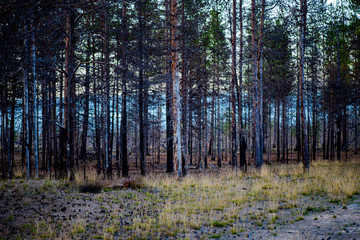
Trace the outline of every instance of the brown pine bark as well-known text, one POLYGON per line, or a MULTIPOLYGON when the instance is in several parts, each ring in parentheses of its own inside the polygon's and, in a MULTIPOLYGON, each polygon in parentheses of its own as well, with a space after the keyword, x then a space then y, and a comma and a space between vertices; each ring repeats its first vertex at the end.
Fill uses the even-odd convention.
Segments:
POLYGON ((67 165, 66 163, 68 177, 70 180, 74 180, 74 150, 75 138, 74 134, 75 128, 75 55, 74 51, 75 47, 74 30, 74 15, 73 11, 69 5, 66 10, 66 21, 65 28, 66 26, 65 47, 65 99, 64 104, 65 106, 64 111, 65 135, 61 141, 66 141, 66 148, 68 152, 67 165))

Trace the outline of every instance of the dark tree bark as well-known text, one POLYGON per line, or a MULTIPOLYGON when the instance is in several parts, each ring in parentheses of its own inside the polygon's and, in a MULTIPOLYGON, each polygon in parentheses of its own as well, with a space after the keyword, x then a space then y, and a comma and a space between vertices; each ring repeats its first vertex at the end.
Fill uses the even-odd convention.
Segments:
POLYGON ((84 167, 84 178, 85 180, 86 170, 86 164, 87 150, 86 152, 87 146, 88 125, 89 119, 89 114, 90 84, 90 68, 89 64, 90 60, 90 40, 88 37, 87 42, 86 59, 85 82, 85 84, 84 82, 85 88, 84 98, 83 123, 82 122, 83 127, 81 137, 81 141, 80 160, 82 160, 84 167))
POLYGON ((355 127, 354 132, 354 139, 355 137, 354 143, 355 141, 354 150, 354 155, 357 155, 358 153, 358 106, 355 106, 354 109, 354 123, 355 127))
POLYGON ((232 61, 231 66, 232 76, 230 85, 231 97, 231 150, 231 163, 234 170, 235 171, 236 171, 237 165, 237 151, 236 130, 236 103, 235 88, 237 80, 236 67, 236 19, 237 21, 236 14, 236 0, 233 0, 233 4, 232 9, 233 7, 232 20, 232 39, 231 37, 232 43, 231 41, 232 47, 232 61))
MULTIPOLYGON (((173 83, 171 80, 171 49, 169 49, 166 60, 165 74, 166 82, 166 138, 167 160, 167 172, 170 173, 174 172, 174 143, 173 132, 174 130, 173 125, 172 105, 173 93, 172 88, 173 90, 173 83)), ((166 19, 166 23, 170 23, 170 0, 165 0, 165 4, 166 12, 165 11, 166 19)), ((170 45, 170 28, 165 28, 165 38, 169 47, 170 45)))
POLYGON ((303 166, 305 171, 308 171, 310 167, 309 160, 309 155, 307 139, 307 135, 305 127, 306 127, 306 123, 304 103, 304 92, 305 78, 304 74, 305 50, 305 38, 306 26, 307 4, 307 0, 301 0, 300 3, 301 20, 300 25, 300 87, 300 98, 301 114, 301 118, 302 140, 302 145, 304 150, 303 155, 303 166))
POLYGON ((47 127, 48 122, 47 119, 44 119, 48 117, 47 108, 47 85, 46 81, 43 81, 41 85, 42 99, 42 114, 43 118, 42 125, 42 164, 41 168, 42 170, 46 170, 46 158, 48 130, 48 125, 47 127))
POLYGON ((282 100, 282 131, 282 157, 281 159, 283 163, 285 163, 286 139, 286 107, 286 100, 284 97, 282 100))
POLYGON ((295 151, 297 151, 297 161, 299 164, 301 157, 303 151, 302 150, 301 129, 301 125, 300 106, 300 69, 299 52, 299 47, 297 47, 297 64, 299 67, 299 73, 297 77, 297 91, 296 110, 296 128, 295 126, 296 132, 296 142, 295 151))
POLYGON ((243 135, 243 102, 243 98, 242 94, 243 88, 243 60, 244 62, 243 55, 243 44, 244 46, 243 39, 243 0, 239 0, 239 14, 240 30, 239 28, 240 33, 240 37, 239 42, 240 40, 239 59, 239 72, 238 105, 238 114, 239 132, 239 136, 240 158, 240 167, 243 171, 247 172, 246 150, 247 146, 245 137, 243 135))
POLYGON ((103 9, 102 19, 103 29, 103 51, 104 61, 103 68, 102 89, 102 97, 101 101, 102 105, 102 122, 103 126, 102 127, 103 133, 102 137, 103 143, 103 167, 104 175, 112 176, 112 154, 110 151, 110 91, 110 81, 109 50, 108 27, 108 22, 107 15, 108 7, 106 1, 103 1, 104 6, 103 9))
MULTIPOLYGON (((339 89, 338 89, 336 94, 337 98, 337 103, 336 129, 337 139, 336 143, 337 147, 337 160, 340 161, 341 159, 341 134, 342 116, 341 111, 340 94, 341 94, 339 89)), ((339 88, 342 84, 341 85, 340 70, 340 49, 339 32, 337 32, 337 85, 339 88)))
POLYGON ((313 77, 312 82, 312 95, 313 99, 312 100, 313 104, 312 121, 312 159, 315 160, 316 160, 316 155, 317 137, 317 111, 318 113, 317 104, 317 89, 314 81, 316 80, 313 77))
POLYGON ((280 142, 280 98, 278 95, 277 100, 277 119, 276 123, 277 125, 276 129, 277 129, 276 133, 277 135, 276 134, 277 145, 276 143, 277 149, 277 162, 281 161, 280 160, 280 151, 281 147, 280 142))
POLYGON ((121 152, 120 150, 122 176, 127 178, 129 169, 128 165, 127 138, 127 71, 126 50, 127 44, 126 40, 127 28, 127 2, 123 1, 122 12, 123 23, 122 24, 122 45, 123 43, 122 50, 121 62, 122 72, 122 90, 121 119, 120 136, 120 140, 121 152))
POLYGON ((145 151, 146 145, 145 138, 145 134, 144 111, 145 108, 144 103, 144 78, 143 69, 144 65, 143 60, 144 55, 143 50, 143 12, 142 14, 143 8, 142 10, 143 6, 142 0, 140 0, 138 4, 139 4, 138 9, 138 21, 139 27, 138 40, 139 62, 139 95, 138 99, 139 103, 139 130, 140 140, 139 144, 140 154, 140 163, 141 175, 145 176, 145 151))
MULTIPOLYGON (((182 116, 181 115, 182 129, 181 133, 182 135, 182 168, 183 175, 187 175, 187 165, 189 156, 188 155, 188 121, 188 58, 186 49, 186 34, 184 30, 182 37, 182 53, 181 51, 182 59, 182 65, 181 72, 182 70, 181 78, 182 76, 181 83, 181 90, 182 106, 181 110, 182 116)), ((185 6, 186 1, 182 0, 182 24, 184 29, 185 27, 187 23, 186 21, 185 6)), ((213 134, 213 129, 212 132, 213 134)))
POLYGON ((258 61, 260 60, 259 55, 260 50, 258 44, 257 32, 256 13, 256 7, 255 0, 251 0, 251 20, 252 42, 252 68, 253 94, 252 98, 253 108, 253 124, 254 128, 253 132, 254 140, 253 146, 254 152, 254 160, 256 168, 261 168, 262 164, 262 155, 263 153, 261 147, 262 146, 261 141, 261 133, 262 129, 260 125, 261 125, 261 116, 260 118, 261 112, 261 85, 259 71, 259 67, 258 61))
POLYGON ((10 138, 9 147, 10 155, 8 161, 8 167, 7 172, 8 170, 8 177, 11 178, 13 177, 13 172, 15 157, 15 117, 16 93, 16 87, 15 83, 13 83, 12 88, 11 111, 10 116, 10 138))
POLYGON ((36 52, 35 39, 35 35, 33 31, 32 33, 32 48, 31 52, 32 56, 32 65, 33 95, 33 112, 32 112, 34 128, 34 152, 35 172, 35 177, 38 178, 39 176, 39 170, 38 163, 39 165, 38 150, 38 119, 37 98, 37 87, 36 89, 37 84, 36 59, 36 52))
POLYGON ((67 140, 66 148, 68 149, 67 166, 68 177, 70 180, 74 180, 74 152, 75 138, 74 134, 75 130, 75 55, 74 51, 75 47, 74 26, 74 15, 73 11, 69 5, 66 10, 66 21, 65 28, 66 26, 65 47, 65 114, 64 119, 66 135, 61 139, 62 141, 67 140))

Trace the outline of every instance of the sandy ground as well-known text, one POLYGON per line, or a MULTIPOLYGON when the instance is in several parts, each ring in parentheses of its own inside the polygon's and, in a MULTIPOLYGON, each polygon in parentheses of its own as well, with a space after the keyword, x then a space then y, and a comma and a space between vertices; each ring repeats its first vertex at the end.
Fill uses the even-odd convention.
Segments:
MULTIPOLYGON (((166 201, 159 191, 152 189, 142 189, 138 190, 126 189, 107 191, 96 194, 80 193, 76 188, 69 186, 66 182, 38 180, 26 181, 22 180, 0 181, 0 239, 97 239, 135 239, 139 237, 138 232, 130 228, 135 218, 142 219, 149 217, 156 217, 163 207, 166 201)), ((316 198, 303 198, 297 203, 301 205, 323 206, 323 210, 319 212, 313 211, 303 215, 303 219, 299 219, 298 208, 282 209, 277 212, 279 219, 275 224, 259 224, 259 220, 255 220, 248 217, 251 213, 261 210, 263 206, 261 202, 245 206, 241 211, 240 219, 235 220, 232 226, 218 227, 213 227, 208 223, 204 222, 199 229, 191 229, 187 232, 171 236, 163 232, 148 239, 207 239, 211 238, 228 239, 360 239, 360 195, 355 195, 347 205, 332 203, 322 197, 316 198), (232 232, 233 228, 239 229, 236 233, 232 232)))

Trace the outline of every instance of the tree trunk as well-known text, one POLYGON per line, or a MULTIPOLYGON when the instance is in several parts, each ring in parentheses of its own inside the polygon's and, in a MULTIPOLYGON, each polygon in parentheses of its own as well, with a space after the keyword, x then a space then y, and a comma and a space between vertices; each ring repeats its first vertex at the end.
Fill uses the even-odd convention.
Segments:
POLYGON ((145 149, 146 145, 145 141, 144 110, 144 88, 143 65, 143 22, 142 9, 143 5, 142 0, 140 0, 138 8, 138 13, 139 33, 138 40, 139 62, 139 95, 138 99, 139 103, 139 134, 140 140, 139 144, 140 156, 140 163, 141 175, 145 177, 145 149))
POLYGON ((75 47, 74 28, 74 14, 70 8, 70 5, 66 11, 66 25, 65 48, 65 106, 65 114, 64 118, 65 126, 65 130, 66 134, 62 140, 67 142, 67 150, 68 154, 67 161, 67 169, 68 177, 71 181, 74 180, 74 147, 75 115, 75 56, 74 51, 75 47))
POLYGON ((347 155, 348 145, 347 138, 348 140, 347 123, 347 118, 348 118, 346 106, 344 106, 343 109, 343 135, 342 150, 345 150, 345 158, 347 161, 347 155))
POLYGON ((286 100, 284 97, 282 100, 282 162, 285 163, 285 159, 286 143, 286 105, 286 100))
POLYGON ((104 173, 111 177, 112 173, 112 154, 110 151, 110 109, 110 84, 109 53, 109 49, 108 44, 109 46, 108 34, 107 11, 108 10, 107 3, 103 1, 104 6, 103 9, 103 52, 104 58, 103 71, 104 75, 102 81, 102 91, 103 89, 102 98, 102 107, 103 139, 103 161, 104 159, 103 165, 104 173))
POLYGON ((33 113, 34 133, 34 151, 35 171, 35 177, 38 178, 39 176, 38 161, 39 163, 38 156, 38 120, 37 101, 36 80, 37 76, 36 75, 36 55, 35 36, 33 31, 32 34, 32 68, 33 88, 33 113))
POLYGON ((277 100, 277 122, 276 120, 277 125, 277 129, 276 134, 277 132, 276 140, 277 138, 277 145, 276 143, 277 149, 277 162, 281 161, 280 160, 280 147, 281 149, 280 140, 280 98, 278 95, 277 100))
MULTIPOLYGON (((185 50, 186 44, 186 39, 185 32, 183 32, 182 41, 182 63, 181 86, 182 108, 182 112, 181 110, 182 116, 181 115, 182 125, 182 159, 183 175, 186 175, 188 170, 187 169, 187 164, 189 156, 188 155, 188 145, 187 147, 188 141, 188 134, 187 136, 188 130, 188 71, 187 63, 188 63, 186 48, 185 50)), ((182 22, 184 29, 186 25, 185 6, 185 1, 183 1, 182 6, 182 22)))
POLYGON ((312 159, 315 160, 316 160, 316 156, 317 138, 317 90, 315 84, 314 79, 312 80, 312 84, 313 92, 312 90, 313 103, 312 122, 312 159))
MULTIPOLYGON (((341 159, 341 128, 342 120, 341 122, 342 116, 341 117, 341 112, 340 93, 338 88, 337 90, 338 92, 336 93, 337 99, 337 113, 336 126, 337 142, 336 140, 337 146, 337 160, 340 161, 341 159)), ((339 88, 341 86, 340 69, 340 47, 339 36, 339 32, 337 32, 337 83, 339 88)))
POLYGON ((89 105, 90 85, 90 70, 89 66, 90 58, 90 40, 88 37, 87 41, 86 62, 86 70, 85 81, 84 86, 85 84, 84 102, 83 127, 81 137, 81 143, 80 158, 83 162, 84 166, 84 178, 85 180, 86 164, 86 159, 87 155, 86 151, 87 145, 88 125, 89 119, 89 105))
POLYGON ((263 163, 264 144, 263 127, 264 129, 263 110, 263 90, 262 86, 263 74, 263 38, 264 26, 265 4, 265 0, 262 0, 261 9, 260 26, 260 30, 258 42, 257 65, 257 78, 259 90, 258 90, 259 112, 259 151, 259 167, 261 167, 263 163))
POLYGON ((122 176, 127 178, 129 169, 128 165, 127 138, 127 81, 127 68, 126 51, 127 41, 126 43, 127 27, 127 3, 123 0, 122 19, 123 17, 122 30, 123 34, 122 41, 123 46, 122 47, 122 54, 121 58, 122 70, 122 95, 121 116, 120 139, 120 144, 121 148, 120 152, 122 176))
POLYGON ((258 40, 256 34, 257 30, 256 15, 256 7, 255 0, 251 0, 251 20, 252 42, 252 68, 253 94, 252 98, 253 106, 253 123, 254 129, 253 133, 254 137, 254 159, 255 167, 259 169, 262 165, 262 160, 261 139, 261 122, 260 124, 261 98, 260 100, 261 92, 260 77, 258 68, 259 68, 258 62, 259 60, 259 50, 262 51, 258 47, 258 40))
POLYGON ((299 73, 297 77, 297 91, 296 110, 296 140, 295 151, 297 151, 297 162, 300 163, 301 155, 303 151, 302 150, 301 131, 301 127, 300 104, 300 70, 299 51, 300 53, 298 46, 297 48, 297 65, 299 68, 299 73))
POLYGON ((43 171, 46 170, 46 159, 47 143, 46 145, 48 128, 47 126, 48 120, 45 118, 48 118, 47 109, 47 88, 46 86, 47 84, 45 79, 41 84, 42 105, 42 159, 41 168, 43 171))
MULTIPOLYGON (((171 48, 170 48, 166 58, 166 67, 165 71, 166 71, 165 75, 166 79, 166 137, 167 159, 167 172, 170 173, 174 172, 174 141, 173 134, 174 130, 173 121, 172 107, 173 99, 173 82, 171 79, 172 76, 171 71, 171 48)), ((165 0, 166 16, 166 23, 171 23, 170 15, 171 13, 171 5, 170 0, 165 0)), ((171 39, 170 28, 165 28, 165 37, 168 46, 171 46, 171 39)))
POLYGON ((306 24, 307 4, 307 0, 300 0, 301 21, 300 26, 300 98, 301 112, 301 116, 302 140, 304 152, 303 155, 303 166, 305 171, 308 171, 310 167, 309 160, 309 156, 307 139, 306 126, 306 122, 304 104, 304 94, 305 78, 304 74, 305 56, 305 40, 306 24))
POLYGON ((231 163, 234 171, 236 171, 237 165, 237 151, 236 130, 236 105, 235 88, 237 80, 236 67, 236 13, 236 0, 233 0, 233 4, 232 23, 232 63, 231 67, 232 71, 232 77, 230 85, 231 93, 231 147, 231 163))
POLYGON ((238 103, 238 114, 239 132, 239 136, 240 158, 240 167, 243 171, 247 172, 246 151, 247 146, 246 144, 246 140, 244 136, 242 135, 244 134, 243 129, 243 105, 243 98, 242 94, 243 88, 243 79, 242 81, 243 75, 242 73, 243 69, 243 44, 244 46, 243 39, 243 0, 240 0, 239 5, 239 12, 240 30, 239 28, 240 33, 240 37, 239 42, 240 40, 239 59, 239 76, 238 103))
POLYGON ((217 164, 219 168, 221 167, 222 153, 221 146, 222 148, 221 134, 220 115, 220 83, 219 64, 217 61, 217 72, 216 76, 217 80, 217 135, 218 151, 217 156, 218 154, 217 164))
MULTIPOLYGON (((30 164, 29 143, 29 91, 29 85, 28 81, 29 75, 29 53, 28 42, 28 38, 26 35, 24 41, 25 54, 24 71, 23 100, 24 107, 23 108, 23 130, 22 128, 23 134, 23 149, 24 163, 24 167, 26 162, 26 173, 27 179, 29 179, 31 175, 30 174, 30 164)), ((26 33, 27 29, 27 25, 25 22, 24 30, 26 33)))
POLYGON ((358 153, 358 106, 355 106, 354 109, 355 115, 354 122, 355 126, 354 133, 355 142, 354 149, 354 155, 357 155, 358 153))

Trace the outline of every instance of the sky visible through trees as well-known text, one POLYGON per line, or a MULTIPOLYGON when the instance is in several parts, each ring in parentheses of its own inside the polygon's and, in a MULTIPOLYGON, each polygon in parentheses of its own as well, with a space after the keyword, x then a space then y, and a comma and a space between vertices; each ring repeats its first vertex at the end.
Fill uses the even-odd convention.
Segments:
POLYGON ((194 169, 203 172, 210 168, 230 167, 235 171, 246 171, 251 168, 261 169, 264 164, 302 162, 305 172, 310 170, 310 162, 320 159, 327 159, 343 161, 358 153, 359 132, 360 72, 360 5, 358 1, 286 0, 235 0, 231 1, 213 0, 146 0, 110 1, 80 0, 20 1, 0 0, 1 73, 0 78, 0 148, 2 178, 13 178, 16 171, 29 178, 48 177, 74 179, 75 173, 81 172, 85 178, 91 171, 109 178, 116 175, 126 177, 138 172, 142 175, 155 171, 175 173, 180 179, 194 169))

